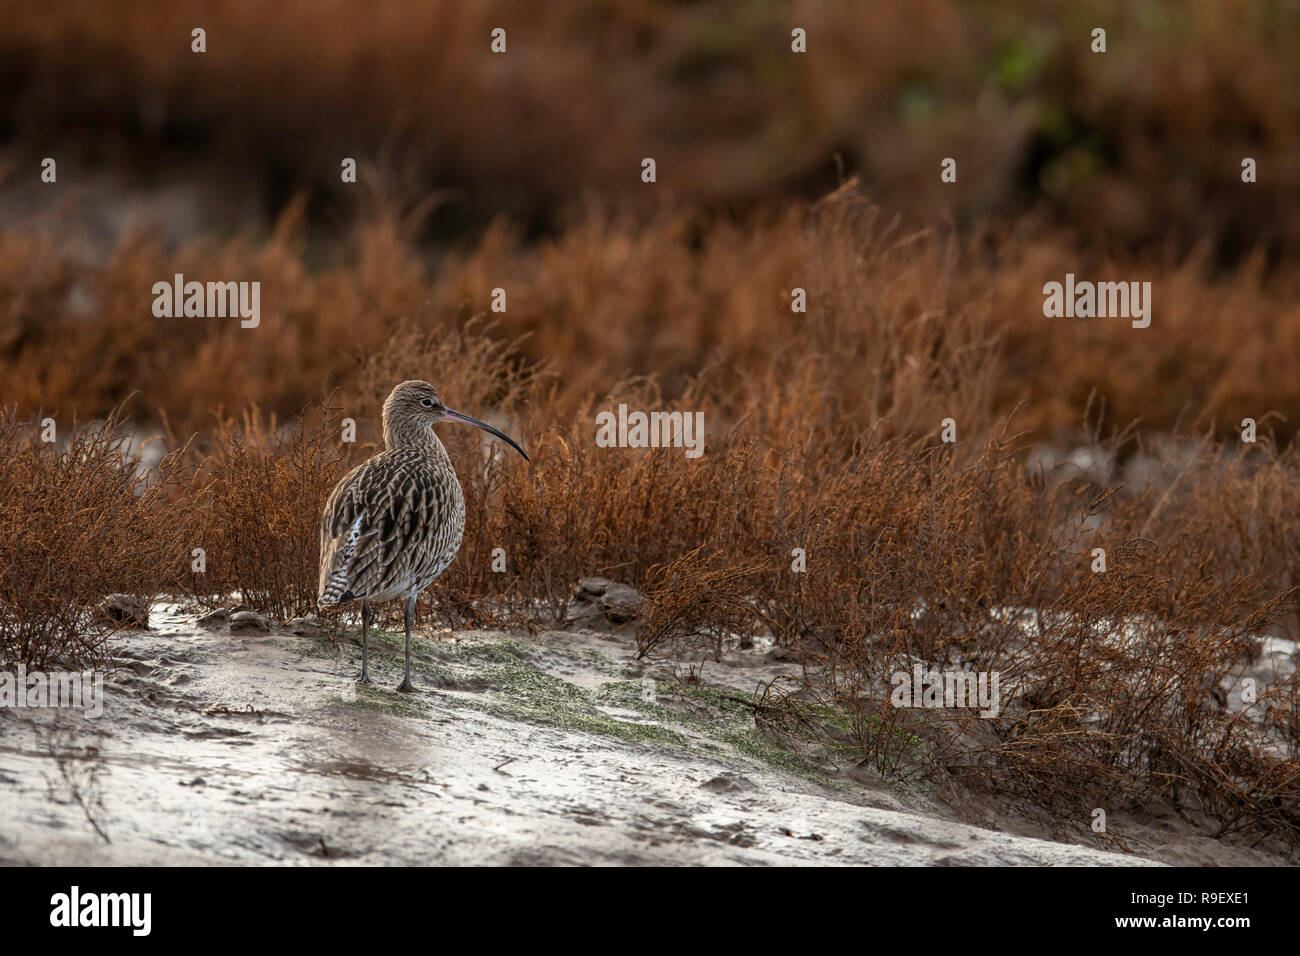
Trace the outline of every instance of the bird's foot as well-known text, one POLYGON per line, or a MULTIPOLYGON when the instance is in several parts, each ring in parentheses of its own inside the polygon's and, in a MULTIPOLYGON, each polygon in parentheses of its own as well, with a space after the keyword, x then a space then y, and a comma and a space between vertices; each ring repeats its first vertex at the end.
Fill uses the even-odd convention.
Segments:
POLYGON ((406 693, 411 693, 416 691, 410 680, 408 675, 395 689, 399 692, 406 693))

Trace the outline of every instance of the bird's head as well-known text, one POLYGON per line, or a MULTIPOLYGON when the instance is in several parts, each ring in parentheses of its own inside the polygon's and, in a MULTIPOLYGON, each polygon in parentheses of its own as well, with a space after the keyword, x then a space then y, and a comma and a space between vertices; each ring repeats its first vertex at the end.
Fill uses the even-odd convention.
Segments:
POLYGON ((529 460, 521 446, 506 434, 482 421, 447 407, 431 384, 416 379, 400 383, 393 389, 383 406, 383 422, 386 444, 391 448, 426 432, 436 423, 447 421, 471 425, 498 437, 513 447, 525 460, 529 460))

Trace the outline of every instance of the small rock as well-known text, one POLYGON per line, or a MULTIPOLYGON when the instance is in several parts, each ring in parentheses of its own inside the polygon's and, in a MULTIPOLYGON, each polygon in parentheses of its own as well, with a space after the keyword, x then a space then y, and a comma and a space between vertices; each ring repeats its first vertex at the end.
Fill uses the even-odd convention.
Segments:
POLYGON ((569 623, 588 621, 601 618, 601 611, 597 602, 584 600, 575 597, 570 602, 566 610, 566 620, 569 623))
POLYGON ((231 614, 229 620, 229 628, 231 633, 269 633, 270 625, 267 619, 261 615, 249 610, 241 610, 231 614))
POLYGON ((715 793, 724 793, 757 789, 755 784, 745 776, 731 773, 723 773, 702 784, 700 788, 709 790, 715 793))
POLYGON ((602 610, 606 618, 615 623, 622 623, 634 619, 639 613, 643 598, 640 592, 628 585, 620 583, 611 583, 601 598, 602 610))
POLYGON ((600 577, 584 577, 579 580, 578 591, 592 598, 596 598, 603 594, 610 583, 608 579, 600 577))
POLYGON ((97 619, 113 625, 142 628, 148 628, 148 609, 140 599, 133 595, 117 593, 106 596, 95 609, 97 619))
POLYGON ((325 633, 325 629, 317 617, 310 616, 294 618, 288 621, 284 626, 287 631, 295 636, 306 637, 316 637, 325 633))
POLYGON ((589 621, 600 618, 615 624, 623 624, 637 617, 644 599, 641 593, 631 586, 599 577, 585 577, 580 580, 568 607, 566 616, 569 621, 589 621))
POLYGON ((218 609, 197 619, 196 623, 200 627, 209 630, 219 630, 229 624, 230 612, 224 609, 218 609))

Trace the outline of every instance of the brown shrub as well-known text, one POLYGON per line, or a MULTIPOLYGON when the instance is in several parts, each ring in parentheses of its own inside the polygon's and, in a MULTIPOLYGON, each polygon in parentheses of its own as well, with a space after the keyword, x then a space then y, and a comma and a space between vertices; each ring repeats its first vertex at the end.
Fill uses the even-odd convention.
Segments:
POLYGON ((253 409, 236 419, 221 419, 215 428, 208 455, 192 464, 192 482, 179 506, 193 515, 190 547, 204 549, 204 571, 190 574, 188 591, 204 604, 218 605, 237 592, 243 601, 282 620, 315 612, 321 512, 329 492, 346 471, 347 454, 337 409, 317 408, 308 411, 287 426, 253 409))
MULTIPOLYGON (((19 232, 1 232, 0 289, 0 367, 13 402, 100 415, 137 391, 142 408, 186 435, 253 404, 285 419, 334 389, 377 404, 390 370, 373 362, 396 339, 463 335, 476 315, 487 312, 494 287, 507 289, 508 307, 485 332, 513 350, 488 377, 526 366, 546 372, 548 421, 564 421, 623 380, 649 376, 670 401, 706 394, 729 421, 756 415, 764 442, 779 448, 808 421, 849 438, 874 429, 897 435, 932 433, 944 417, 958 417, 963 447, 973 447, 996 419, 1021 406, 1016 423, 1043 438, 1074 441, 1083 408, 1093 399, 1114 423, 1136 421, 1151 435, 1191 421, 1234 439, 1240 420, 1250 416, 1285 444, 1300 423, 1280 414, 1300 403, 1300 385, 1272 355, 1300 343, 1300 316, 1286 287, 1263 283, 1255 269, 1214 281, 1198 258, 1168 266, 1094 258, 1054 232, 984 233, 966 242, 943 230, 904 234, 848 186, 818 204, 736 225, 666 212, 649 224, 594 211, 557 238, 526 246, 505 227, 451 256, 430 276, 396 220, 386 217, 357 230, 350 245, 310 271, 302 253, 300 211, 286 210, 279 232, 264 245, 184 246, 172 252, 147 239, 125 238, 107 267, 70 268, 57 248, 34 243, 19 232), (1047 319, 1042 314, 1042 285, 1069 272, 1082 276, 1151 278, 1155 311, 1151 329, 1132 329, 1124 319, 1047 319), (223 319, 155 319, 151 313, 151 284, 177 272, 201 279, 246 278, 263 282, 261 325, 253 330, 223 319), (807 291, 808 313, 790 311, 794 288, 807 291), (1222 317, 1250 315, 1251 336, 1222 317)), ((455 367, 403 360, 404 373, 454 383, 455 367)))
POLYGON ((668 564, 651 567, 644 578, 649 606, 637 633, 638 658, 666 650, 675 658, 686 658, 703 653, 718 660, 737 639, 742 644, 762 626, 753 597, 760 568, 736 564, 732 554, 706 551, 703 544, 668 564))
POLYGON ((151 475, 141 468, 138 451, 131 448, 133 436, 119 409, 93 425, 66 421, 60 430, 67 437, 57 442, 41 441, 42 423, 21 418, 13 406, 0 410, 0 664, 24 663, 34 668, 106 663, 105 641, 115 626, 97 618, 94 607, 112 592, 134 595, 147 605, 156 595, 175 585, 186 555, 187 517, 171 513, 166 499, 182 475, 181 451, 164 457, 151 475))

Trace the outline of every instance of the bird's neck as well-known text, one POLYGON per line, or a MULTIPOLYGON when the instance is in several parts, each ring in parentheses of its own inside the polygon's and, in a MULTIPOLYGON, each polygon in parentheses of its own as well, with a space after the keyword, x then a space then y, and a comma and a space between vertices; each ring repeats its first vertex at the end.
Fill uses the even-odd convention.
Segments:
POLYGON ((384 422, 384 442, 387 450, 411 449, 427 454, 441 461, 450 461, 447 451, 436 435, 431 425, 402 422, 384 422))

